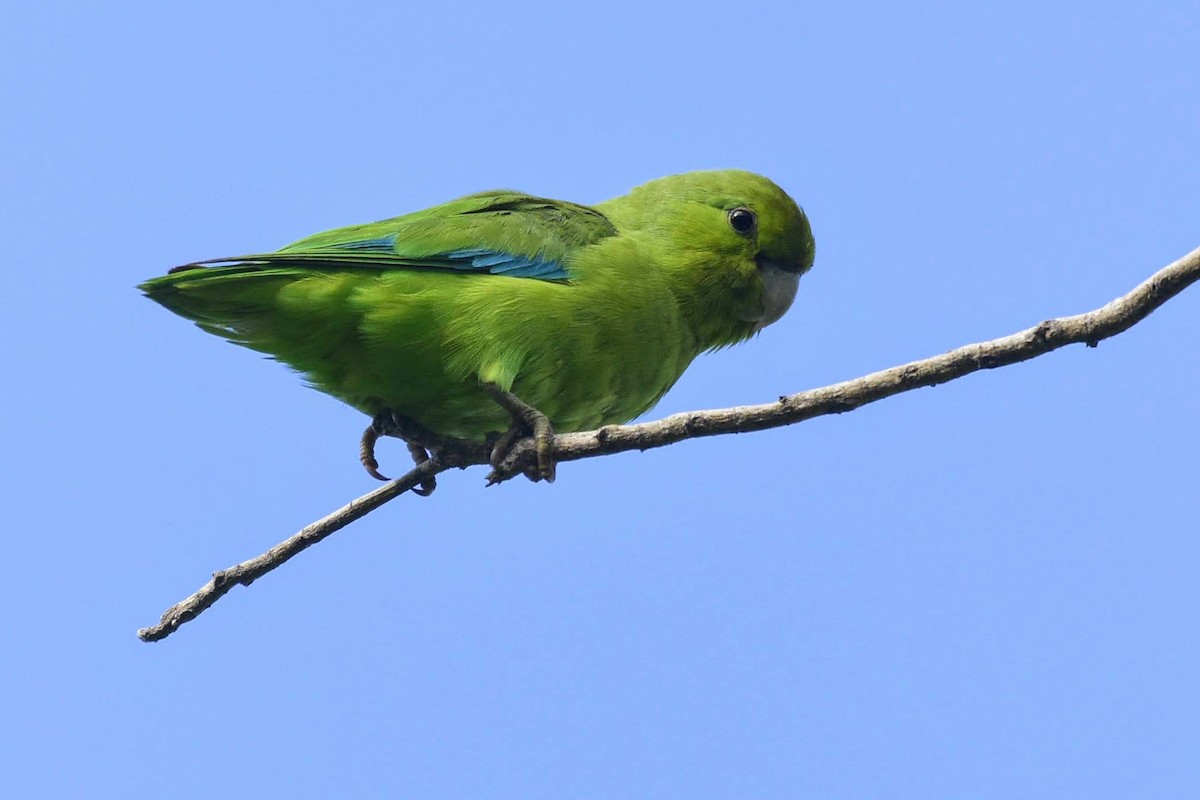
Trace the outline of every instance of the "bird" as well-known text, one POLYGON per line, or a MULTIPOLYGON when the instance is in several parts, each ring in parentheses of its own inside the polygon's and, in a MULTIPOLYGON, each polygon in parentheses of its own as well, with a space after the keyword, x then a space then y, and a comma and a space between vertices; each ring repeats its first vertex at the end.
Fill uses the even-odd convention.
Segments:
MULTIPOLYGON (((532 480, 555 480, 553 435, 627 422, 652 408, 699 354, 746 341, 783 316, 795 300, 799 280, 814 264, 815 247, 808 216, 792 198, 768 178, 746 171, 730 169, 687 172, 652 180, 621 196, 589 206, 506 190, 486 191, 378 222, 342 227, 307 237, 274 252, 190 262, 138 286, 146 296, 206 331, 280 361, 300 373, 309 385, 372 417, 360 441, 360 460, 370 475, 386 481, 373 454, 376 438, 387 432, 407 440, 413 459, 420 464, 443 442, 461 440, 492 443, 490 484, 502 479, 501 463, 523 437, 533 437, 536 462, 524 470, 532 480)), ((414 491, 427 495, 436 485, 430 478, 414 491)))

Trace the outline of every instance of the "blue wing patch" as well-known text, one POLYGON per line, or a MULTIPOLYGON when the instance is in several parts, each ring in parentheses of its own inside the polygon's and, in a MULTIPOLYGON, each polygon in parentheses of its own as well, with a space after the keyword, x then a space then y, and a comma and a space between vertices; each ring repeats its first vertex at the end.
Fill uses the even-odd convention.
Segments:
MULTIPOLYGON (((464 248, 430 257, 430 266, 442 266, 457 270, 482 272, 513 277, 547 280, 566 280, 570 277, 560 262, 540 257, 521 256, 483 248, 464 248)), ((358 251, 394 253, 396 236, 390 235, 371 239, 339 243, 335 246, 339 249, 358 251)))
POLYGON ((455 269, 485 271, 491 274, 546 280, 564 280, 570 277, 559 262, 538 257, 527 257, 489 250, 485 248, 467 248, 446 253, 442 256, 451 261, 455 269))

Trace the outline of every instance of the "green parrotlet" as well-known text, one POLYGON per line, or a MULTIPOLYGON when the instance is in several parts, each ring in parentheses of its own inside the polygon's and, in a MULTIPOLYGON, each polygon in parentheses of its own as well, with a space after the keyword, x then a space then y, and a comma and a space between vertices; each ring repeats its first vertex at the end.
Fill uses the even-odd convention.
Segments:
POLYGON ((427 457, 422 445, 438 439, 495 440, 491 461, 497 467, 521 436, 533 435, 539 460, 530 477, 554 479, 553 434, 625 422, 652 408, 699 353, 744 341, 785 314, 815 253, 807 215, 771 180, 740 170, 690 172, 655 180, 591 207, 504 190, 473 194, 415 213, 312 235, 276 252, 190 263, 140 285, 147 296, 209 332, 282 361, 303 375, 310 384, 373 417, 362 443, 361 458, 370 473, 382 479, 372 454, 375 437, 386 430, 408 439, 415 459, 427 457))

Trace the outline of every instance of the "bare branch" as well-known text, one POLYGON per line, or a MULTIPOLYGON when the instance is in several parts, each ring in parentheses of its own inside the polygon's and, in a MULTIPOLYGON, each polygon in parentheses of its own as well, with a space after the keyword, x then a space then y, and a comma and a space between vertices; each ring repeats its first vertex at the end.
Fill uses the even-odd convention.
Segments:
POLYGON ((296 555, 387 502, 421 483, 425 478, 436 473, 434 462, 428 461, 403 476, 353 501, 329 515, 307 526, 291 537, 258 556, 226 569, 213 573, 212 579, 189 597, 168 609, 157 624, 137 631, 140 639, 149 642, 161 640, 210 607, 237 584, 248 586, 256 579, 285 563, 296 555))
MULTIPOLYGON (((990 369, 1024 361, 1076 342, 1093 346, 1134 326, 1172 297, 1200 279, 1200 247, 1151 276, 1127 294, 1092 312, 1045 321, 1024 331, 989 341, 967 345, 937 356, 886 369, 859 378, 783 397, 769 404, 676 414, 657 421, 560 435, 554 439, 557 461, 568 461, 633 450, 644 450, 668 445, 686 439, 775 428, 834 413, 842 413, 909 390, 948 382, 982 369, 990 369)), ((159 641, 204 611, 237 584, 247 585, 331 534, 446 469, 487 463, 489 448, 459 442, 389 484, 359 498, 255 558, 219 572, 197 592, 166 611, 158 624, 137 631, 143 641, 159 641)), ((532 444, 527 439, 512 451, 505 470, 516 475, 519 463, 536 463, 532 444)))

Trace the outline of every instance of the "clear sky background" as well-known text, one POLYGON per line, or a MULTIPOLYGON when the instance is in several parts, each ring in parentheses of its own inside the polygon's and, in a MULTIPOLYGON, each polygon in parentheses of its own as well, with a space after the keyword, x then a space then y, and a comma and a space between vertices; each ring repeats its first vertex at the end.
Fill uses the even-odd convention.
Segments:
MULTIPOLYGON (((669 172, 736 166, 770 175, 809 211, 819 254, 790 314, 752 343, 700 359, 651 415, 771 400, 1101 305, 1200 243, 1200 18, 1195 3, 879 3, 495 4, 88 4, 10 3, 0 33, 3 402, 4 576, 0 588, 0 771, 7 797, 838 798, 1192 798, 1200 796, 1200 354, 1200 292, 1195 288, 1096 351, 1079 347, 787 429, 562 465, 557 484, 484 487, 484 469, 446 474, 433 498, 402 497, 217 606, 161 644, 141 644, 134 633, 222 568, 256 554, 375 485, 355 459, 362 415, 308 388, 281 366, 205 334, 141 297, 133 285, 184 261, 275 248, 311 232, 411 211, 472 191, 503 186, 590 203, 669 172)), ((385 468, 406 463, 402 445, 384 444, 385 468)))

